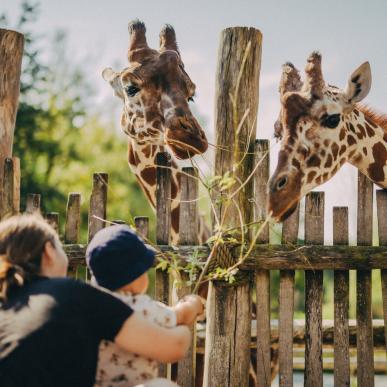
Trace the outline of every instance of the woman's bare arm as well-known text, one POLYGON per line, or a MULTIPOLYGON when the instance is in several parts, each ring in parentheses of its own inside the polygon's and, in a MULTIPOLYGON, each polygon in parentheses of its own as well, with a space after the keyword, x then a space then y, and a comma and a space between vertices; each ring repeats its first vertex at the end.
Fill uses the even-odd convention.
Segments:
POLYGON ((189 329, 185 326, 178 326, 174 328, 163 328, 146 319, 138 312, 134 312, 125 322, 115 338, 115 343, 125 350, 139 354, 164 363, 175 362, 184 357, 189 347, 191 339, 191 335, 189 329))

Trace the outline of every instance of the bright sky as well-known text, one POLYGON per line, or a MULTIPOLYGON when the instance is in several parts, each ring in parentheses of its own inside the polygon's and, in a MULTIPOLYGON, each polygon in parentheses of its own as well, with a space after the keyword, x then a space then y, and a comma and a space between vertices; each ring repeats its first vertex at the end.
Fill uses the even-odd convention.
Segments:
MULTIPOLYGON (((187 71, 197 86, 196 106, 199 112, 207 118, 207 133, 210 138, 214 137, 213 123, 215 72, 219 35, 222 29, 231 26, 250 26, 260 29, 263 34, 263 49, 261 75, 258 132, 258 138, 272 138, 274 122, 279 112, 278 86, 281 64, 290 60, 300 69, 304 68, 306 58, 310 52, 317 49, 322 53, 324 78, 327 82, 343 87, 352 71, 367 59, 370 63, 373 75, 373 84, 366 102, 377 109, 387 111, 387 26, 385 19, 387 12, 387 2, 383 0, 326 0, 322 1, 310 0, 245 0, 205 1, 169 0, 162 2, 158 0, 113 0, 109 1, 95 0, 41 0, 41 15, 37 31, 43 33, 49 33, 59 28, 67 31, 71 51, 75 58, 90 58, 85 65, 98 93, 97 99, 101 111, 108 105, 103 102, 114 97, 100 76, 102 69, 107 66, 112 66, 117 70, 125 66, 125 58, 128 41, 127 22, 137 17, 146 23, 148 43, 157 48, 159 32, 165 22, 174 26, 187 71)), ((355 226, 356 196, 356 173, 353 167, 348 166, 321 188, 326 191, 326 215, 330 220, 332 205, 350 205, 350 222, 355 226)), ((19 0, 1 0, 0 12, 6 11, 13 21, 19 10, 19 0)), ((327 237, 331 240, 331 223, 325 225, 327 237)), ((272 169, 276 163, 276 146, 272 153, 272 169)), ((351 236, 355 236, 355 227, 351 226, 351 236)))

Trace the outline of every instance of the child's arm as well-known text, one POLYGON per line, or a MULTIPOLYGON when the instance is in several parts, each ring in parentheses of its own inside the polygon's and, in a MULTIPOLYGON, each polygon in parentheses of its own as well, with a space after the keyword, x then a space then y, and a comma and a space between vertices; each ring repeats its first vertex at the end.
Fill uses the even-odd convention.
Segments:
POLYGON ((204 315, 204 305, 200 297, 196 295, 188 295, 178 302, 175 306, 171 308, 175 312, 176 316, 176 325, 191 325, 195 320, 197 318, 204 315))
POLYGON ((191 336, 188 327, 182 326, 171 328, 164 328, 145 318, 141 312, 134 312, 124 323, 114 340, 116 344, 126 351, 135 353, 162 362, 175 362, 184 357, 190 345, 191 336))

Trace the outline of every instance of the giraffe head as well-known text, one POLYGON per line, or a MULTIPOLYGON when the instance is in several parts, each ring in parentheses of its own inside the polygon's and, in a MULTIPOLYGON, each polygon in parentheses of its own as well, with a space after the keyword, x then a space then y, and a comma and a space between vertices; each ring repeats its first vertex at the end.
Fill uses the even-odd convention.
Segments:
POLYGON ((203 130, 191 112, 189 104, 195 93, 195 86, 186 72, 178 49, 174 28, 167 24, 160 33, 160 46, 158 51, 148 47, 145 34, 146 32, 145 25, 137 20, 128 24, 130 37, 128 55, 129 66, 120 72, 115 72, 110 68, 104 69, 102 76, 113 87, 115 95, 122 99, 124 104, 121 120, 122 130, 139 144, 168 145, 175 156, 180 159, 185 159, 191 156, 205 152, 208 146, 207 140, 203 130))
POLYGON ((303 83, 297 69, 290 63, 284 64, 280 85, 281 110, 279 118, 275 124, 275 137, 282 139, 276 170, 270 179, 268 186, 268 211, 276 221, 284 221, 295 209, 300 199, 311 190, 331 178, 346 161, 350 161, 356 152, 356 141, 352 122, 356 117, 356 103, 362 100, 368 94, 371 84, 371 74, 369 62, 365 62, 352 73, 344 90, 329 85, 324 82, 321 66, 321 55, 315 51, 309 56, 305 71, 306 75, 303 83))

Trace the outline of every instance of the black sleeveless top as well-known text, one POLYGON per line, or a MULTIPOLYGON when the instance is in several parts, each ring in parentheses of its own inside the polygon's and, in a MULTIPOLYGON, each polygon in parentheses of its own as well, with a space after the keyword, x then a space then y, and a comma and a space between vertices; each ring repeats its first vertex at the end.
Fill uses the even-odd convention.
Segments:
POLYGON ((40 277, 19 289, 4 303, 0 305, 0 386, 5 387, 22 387, 29 386, 50 387, 57 386, 88 387, 94 384, 99 344, 102 339, 113 340, 126 320, 133 313, 132 309, 108 293, 96 289, 86 284, 66 278, 57 278, 51 279, 40 277))

